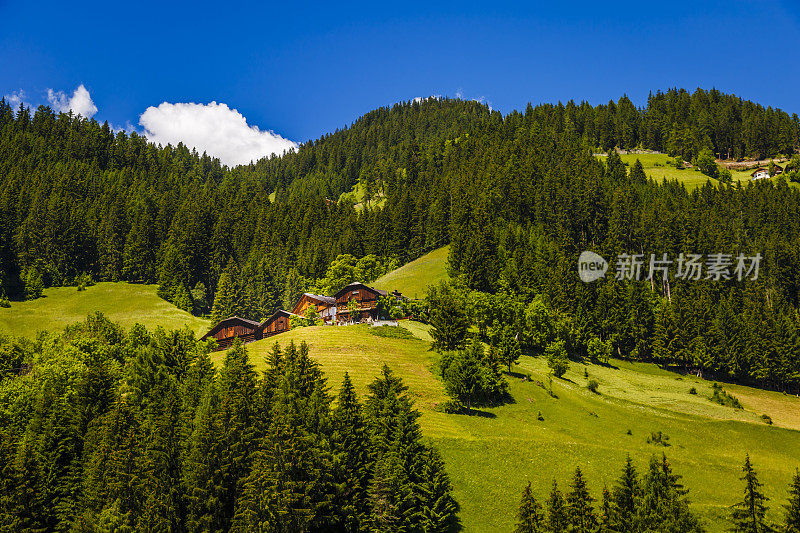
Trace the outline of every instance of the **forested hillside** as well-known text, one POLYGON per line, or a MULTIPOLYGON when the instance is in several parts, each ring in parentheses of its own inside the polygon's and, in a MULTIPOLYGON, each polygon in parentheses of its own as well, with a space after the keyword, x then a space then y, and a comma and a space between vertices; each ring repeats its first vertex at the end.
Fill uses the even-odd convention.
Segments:
POLYGON ((77 283, 85 273, 97 279, 160 283, 162 296, 202 314, 209 311, 222 278, 229 312, 260 319, 321 279, 340 253, 360 258, 372 254, 379 265, 393 257, 403 263, 429 248, 450 242, 450 266, 469 290, 503 297, 509 308, 495 308, 489 318, 522 330, 520 307, 541 294, 560 325, 568 321, 570 348, 579 354, 594 337, 608 343, 619 356, 674 362, 785 387, 800 383, 800 341, 798 337, 800 195, 783 182, 743 186, 711 184, 689 193, 677 183, 655 184, 635 165, 629 173, 614 152, 605 165, 590 155, 598 148, 642 146, 693 158, 703 147, 730 157, 788 155, 798 147, 799 118, 715 91, 671 91, 651 95, 645 109, 636 109, 627 98, 595 108, 586 103, 531 106, 504 116, 478 103, 444 99, 404 103, 370 112, 349 127, 303 145, 297 152, 232 169, 182 147, 155 147, 136 134, 114 133, 108 126, 39 108, 34 113, 0 104, 0 255, 3 290, 11 298, 36 297, 42 286, 77 283), (765 256, 758 281, 676 282, 670 287, 641 283, 582 284, 574 273, 578 253, 588 247, 610 258, 619 253, 761 253, 765 256), (325 201, 351 189, 360 180, 367 191, 383 191, 386 204, 357 211, 348 204, 325 201))

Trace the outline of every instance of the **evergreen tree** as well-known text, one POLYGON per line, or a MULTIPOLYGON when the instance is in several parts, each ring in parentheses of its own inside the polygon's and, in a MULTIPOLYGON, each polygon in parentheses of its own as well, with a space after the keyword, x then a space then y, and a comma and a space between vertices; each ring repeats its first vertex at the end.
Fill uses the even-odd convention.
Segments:
POLYGON ((749 454, 747 454, 742 470, 744 474, 741 479, 745 482, 744 499, 735 505, 732 512, 732 520, 735 525, 735 531, 751 533, 757 533, 770 530, 769 526, 765 523, 765 517, 767 510, 766 502, 769 500, 761 491, 762 486, 750 461, 749 454))
POLYGON ((800 533, 800 470, 796 469, 789 490, 790 495, 788 503, 784 506, 785 512, 784 523, 784 527, 787 533, 800 533))
POLYGON ((597 518, 592 504, 594 500, 589 494, 580 468, 576 468, 572 483, 570 492, 566 495, 567 514, 573 531, 584 533, 594 530, 597 525, 597 518))
POLYGON ((332 420, 333 424, 332 447, 335 483, 337 484, 336 497, 334 503, 342 527, 347 531, 358 531, 366 524, 369 511, 367 504, 367 494, 369 486, 371 463, 367 428, 363 417, 362 408, 357 399, 354 387, 347 372, 345 374, 332 420))
POLYGON ((603 486, 602 497, 599 520, 599 533, 610 533, 616 531, 613 525, 613 519, 614 515, 613 506, 613 498, 610 492, 606 486, 603 486))
POLYGON ((419 495, 420 515, 420 524, 423 531, 433 533, 447 533, 459 529, 460 523, 457 515, 459 507, 452 495, 453 488, 446 471, 444 463, 438 451, 433 448, 428 448, 424 453, 422 460, 421 480, 417 485, 417 491, 419 495))
POLYGON ((522 500, 517 515, 517 524, 515 529, 515 533, 537 533, 542 530, 543 522, 543 518, 541 512, 541 505, 535 499, 531 490, 531 484, 529 481, 523 492, 522 500))
POLYGON ((546 503, 547 513, 547 518, 546 523, 549 531, 554 533, 557 532, 567 531, 570 524, 569 514, 562 494, 557 485, 555 479, 548 499, 546 503))
POLYGON ((641 497, 641 485, 638 474, 634 466, 630 455, 628 455, 621 475, 612 489, 612 499, 613 503, 612 508, 611 521, 613 528, 623 533, 636 531, 637 510, 641 497))
POLYGON ((430 286, 427 298, 430 308, 431 335, 433 339, 432 348, 439 350, 456 350, 463 347, 469 323, 462 304, 448 285, 443 283, 438 286, 430 286))
POLYGON ((468 349, 457 352, 454 359, 447 368, 445 374, 445 387, 447 392, 451 397, 465 405, 469 412, 472 402, 479 393, 481 388, 481 374, 480 361, 476 356, 476 351, 472 349, 468 349))

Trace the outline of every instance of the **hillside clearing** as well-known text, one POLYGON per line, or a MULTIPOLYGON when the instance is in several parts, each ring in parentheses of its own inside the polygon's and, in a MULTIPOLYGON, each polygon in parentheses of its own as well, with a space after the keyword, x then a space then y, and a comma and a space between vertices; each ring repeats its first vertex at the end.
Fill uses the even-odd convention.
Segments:
POLYGON ((89 287, 80 292, 74 287, 62 287, 45 289, 43 298, 20 302, 11 302, 11 308, 0 308, 0 333, 29 337, 34 337, 39 330, 57 331, 69 324, 85 320, 88 314, 100 311, 109 319, 127 328, 139 322, 152 331, 159 325, 167 329, 177 329, 188 326, 201 336, 208 329, 209 322, 180 309, 156 295, 157 286, 107 282, 103 282, 89 287))
POLYGON ((447 262, 449 251, 449 246, 444 246, 426 254, 381 277, 371 284, 376 288, 390 291, 397 290, 407 297, 412 298, 423 298, 428 285, 436 284, 443 280, 450 279, 447 270, 447 262))
MULTIPOLYGON (((312 357, 322 365, 333 393, 337 391, 345 371, 349 373, 361 397, 385 361, 406 382, 420 412, 423 432, 442 451, 452 478, 466 531, 511 531, 520 494, 527 480, 531 481, 538 497, 544 497, 554 476, 563 486, 578 464, 585 472, 593 495, 598 499, 603 485, 612 486, 628 452, 641 472, 651 455, 665 452, 688 488, 693 505, 708 523, 709 532, 726 530, 724 518, 730 505, 740 497, 740 469, 745 453, 750 453, 772 505, 772 517, 777 519, 792 472, 800 463, 800 399, 741 386, 723 386, 740 399, 745 409, 739 410, 715 404, 708 399, 712 383, 666 371, 651 364, 612 361, 612 366, 574 363, 564 379, 553 379, 552 387, 557 399, 550 396, 547 368, 543 358, 524 356, 508 378, 514 402, 498 407, 480 409, 479 416, 451 415, 435 411, 436 406, 447 399, 442 383, 432 373, 437 357, 425 340, 376 337, 370 334, 366 325, 342 327, 313 327, 297 329, 246 346, 257 369, 264 370, 266 354, 273 343, 308 342, 312 357), (670 447, 647 444, 647 436, 659 430, 670 436, 670 447), (599 383, 599 395, 587 391, 584 370, 599 383), (759 418, 765 411, 776 423, 770 427, 759 418), (688 394, 693 385, 699 394, 688 394)), ((428 328, 420 323, 402 322, 406 328, 420 337, 428 328)), ((225 353, 217 352, 213 358, 220 364, 225 353)))
MULTIPOLYGON (((696 167, 683 169, 677 169, 668 163, 672 158, 665 154, 653 153, 620 154, 622 161, 627 164, 629 169, 637 159, 641 162, 646 174, 659 182, 664 179, 671 180, 676 180, 684 184, 688 190, 700 187, 710 180, 712 184, 718 184, 719 182, 701 173, 696 167)), ((741 181, 743 185, 751 181, 751 170, 741 171, 731 169, 733 182, 741 181)), ((600 155, 601 160, 607 156, 600 155)), ((778 180, 775 176, 772 181, 778 180)))

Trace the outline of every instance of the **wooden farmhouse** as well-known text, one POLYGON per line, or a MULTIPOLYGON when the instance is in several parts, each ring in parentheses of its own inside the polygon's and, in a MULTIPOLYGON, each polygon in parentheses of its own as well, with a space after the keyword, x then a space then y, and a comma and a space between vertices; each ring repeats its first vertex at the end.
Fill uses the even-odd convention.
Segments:
POLYGON ((207 333, 200 339, 203 340, 210 338, 216 339, 218 349, 220 350, 228 348, 238 336, 245 343, 262 339, 262 334, 261 323, 236 316, 224 319, 217 324, 207 333))
POLYGON ((292 313, 300 316, 304 316, 309 308, 314 308, 326 324, 330 324, 335 323, 337 310, 336 299, 332 297, 322 295, 318 295, 310 293, 304 293, 292 309, 292 313))
POLYGON ((374 289, 360 282, 355 282, 339 290, 335 295, 337 311, 336 320, 336 324, 344 324, 378 320, 378 310, 377 306, 379 297, 388 295, 387 291, 374 289), (350 310, 350 302, 355 301, 354 310, 350 310))
MULTIPOLYGON (((291 312, 281 309, 262 322, 258 322, 235 316, 222 320, 200 339, 216 339, 218 350, 227 349, 238 338, 245 343, 256 341, 290 330, 292 317, 303 317, 308 309, 314 307, 326 325, 341 325, 374 321, 378 319, 378 299, 389 295, 387 291, 375 289, 359 282, 354 282, 338 291, 334 296, 328 296, 304 293, 293 307, 291 312)), ((401 299, 403 295, 395 291, 390 295, 396 299, 401 299)))
POLYGON ((271 316, 262 323, 263 338, 287 331, 290 329, 290 319, 294 314, 284 310, 278 310, 271 316))

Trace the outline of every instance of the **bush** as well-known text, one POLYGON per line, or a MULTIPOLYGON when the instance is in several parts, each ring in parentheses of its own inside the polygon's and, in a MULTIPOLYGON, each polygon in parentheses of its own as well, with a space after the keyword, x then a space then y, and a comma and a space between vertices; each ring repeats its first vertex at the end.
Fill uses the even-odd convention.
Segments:
POLYGON ((9 308, 10 306, 10 301, 5 297, 0 297, 0 308, 9 308))
POLYGON ((764 422, 769 425, 772 425, 773 423, 773 422, 770 416, 766 414, 762 414, 761 417, 764 422))
POLYGON ((402 326, 397 326, 381 325, 383 326, 370 327, 369 330, 371 334, 379 337, 390 338, 401 338, 406 339, 415 338, 411 332, 402 326))
POLYGON ((508 385, 497 367, 497 363, 487 356, 480 341, 474 338, 465 350, 442 353, 439 363, 439 369, 448 395, 454 400, 466 405, 468 411, 473 405, 491 405, 499 403, 507 397, 508 385))
POLYGON ((537 419, 540 421, 544 421, 544 418, 540 410, 538 413, 537 419))
POLYGON ((660 431, 654 432, 649 435, 646 440, 648 444, 660 445, 666 447, 670 446, 669 440, 669 436, 665 434, 660 431))
POLYGON ((590 379, 587 385, 587 389, 596 394, 598 394, 598 389, 599 383, 594 379, 590 379))
POLYGON ((697 395, 697 391, 695 387, 691 387, 689 391, 689 394, 693 395, 697 395))
POLYGON ((709 399, 714 402, 724 406, 732 407, 738 409, 743 409, 743 407, 737 398, 725 391, 722 386, 715 382, 712 386, 713 392, 709 399))

